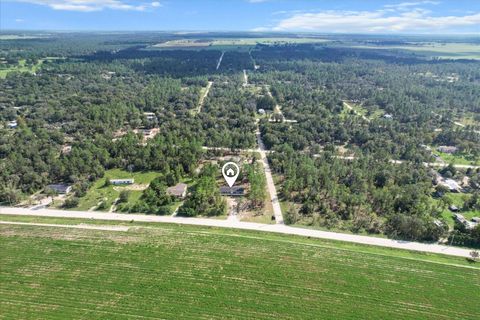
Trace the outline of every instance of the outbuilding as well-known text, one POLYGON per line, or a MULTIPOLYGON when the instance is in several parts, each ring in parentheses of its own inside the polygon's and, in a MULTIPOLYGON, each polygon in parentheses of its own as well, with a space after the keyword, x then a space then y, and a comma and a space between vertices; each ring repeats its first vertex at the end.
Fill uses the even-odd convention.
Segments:
POLYGON ((48 190, 54 191, 55 193, 62 194, 67 194, 71 192, 72 188, 72 186, 71 185, 63 184, 49 184, 51 185, 47 185, 45 189, 48 190))

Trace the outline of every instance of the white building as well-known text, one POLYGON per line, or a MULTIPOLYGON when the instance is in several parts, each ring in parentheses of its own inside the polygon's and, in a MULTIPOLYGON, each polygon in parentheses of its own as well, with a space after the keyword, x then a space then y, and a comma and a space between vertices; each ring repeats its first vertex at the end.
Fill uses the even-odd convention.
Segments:
POLYGON ((134 183, 134 179, 132 178, 128 178, 130 179, 111 179, 110 182, 113 185, 130 185, 134 183))
POLYGON ((458 182, 452 179, 446 179, 442 181, 440 181, 440 184, 448 188, 450 192, 460 192, 462 188, 461 187, 458 182))

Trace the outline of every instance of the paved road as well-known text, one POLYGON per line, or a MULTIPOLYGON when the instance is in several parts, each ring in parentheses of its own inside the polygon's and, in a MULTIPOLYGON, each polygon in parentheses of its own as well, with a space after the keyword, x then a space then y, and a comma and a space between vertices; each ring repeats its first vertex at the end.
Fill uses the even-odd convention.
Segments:
POLYGON ((266 224, 199 218, 191 218, 130 214, 108 213, 81 211, 69 211, 42 209, 34 210, 19 208, 0 207, 0 215, 13 215, 76 218, 99 220, 128 221, 169 223, 230 228, 287 234, 343 241, 355 243, 409 250, 463 257, 469 257, 470 250, 461 248, 435 244, 427 244, 414 242, 393 240, 389 239, 355 235, 292 227, 281 224, 266 224))
POLYGON ((244 87, 248 86, 248 76, 246 71, 244 68, 243 73, 244 77, 244 81, 243 85, 244 87))
MULTIPOLYGON (((467 128, 465 127, 467 126, 457 121, 449 120, 447 121, 449 121, 455 125, 459 126, 463 128, 467 128)), ((431 111, 431 113, 441 118, 442 118, 442 115, 439 114, 433 111, 431 111)), ((478 134, 480 134, 480 131, 476 130, 471 130, 474 132, 478 134)))
MULTIPOLYGON (((448 163, 443 162, 423 162, 423 165, 427 167, 445 167, 449 165, 448 163)), ((453 167, 460 169, 466 169, 470 168, 472 169, 476 169, 480 168, 480 166, 474 165, 473 165, 453 164, 453 167)), ((406 161, 400 160, 390 160, 391 163, 396 164, 401 164, 405 162, 406 161)))
POLYGON ((272 204, 275 218, 277 224, 283 224, 284 222, 282 213, 279 201, 278 196, 271 172, 271 170, 268 162, 267 153, 265 146, 262 139, 261 134, 258 127, 256 133, 257 138, 257 142, 259 147, 258 151, 260 155, 261 160, 263 163, 266 179, 267 186, 272 204))
MULTIPOLYGON (((259 150, 257 149, 251 148, 253 149, 235 149, 223 147, 211 147, 203 146, 202 149, 207 150, 219 151, 234 152, 251 152, 251 153, 255 152, 259 152, 259 150)), ((267 150, 266 152, 271 152, 267 150)))
POLYGON ((220 66, 224 56, 225 52, 223 51, 218 61, 216 68, 216 70, 218 70, 220 66))

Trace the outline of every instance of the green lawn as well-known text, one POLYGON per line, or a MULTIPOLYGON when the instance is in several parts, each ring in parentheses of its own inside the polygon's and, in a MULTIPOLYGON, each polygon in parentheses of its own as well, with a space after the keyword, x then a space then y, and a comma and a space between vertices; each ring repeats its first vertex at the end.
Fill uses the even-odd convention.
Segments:
POLYGON ((413 45, 387 46, 363 45, 354 45, 350 47, 357 48, 380 49, 386 49, 390 50, 392 49, 403 50, 412 52, 429 57, 434 57, 442 59, 480 59, 480 45, 475 43, 437 43, 419 42, 413 45))
POLYGON ((53 60, 64 59, 60 57, 44 57, 46 58, 39 59, 37 63, 34 65, 26 65, 26 61, 25 59, 21 59, 18 61, 18 65, 12 66, 8 68, 4 69, 0 69, 0 78, 6 78, 7 74, 10 72, 23 72, 36 73, 42 66, 44 62, 44 61, 49 60, 49 61, 53 60))
POLYGON ((472 155, 461 153, 460 153, 451 154, 439 152, 435 148, 434 153, 438 154, 445 162, 454 164, 467 165, 480 165, 480 159, 476 158, 472 155))
MULTIPOLYGON (((120 169, 113 169, 105 172, 105 176, 94 183, 94 185, 90 188, 85 196, 81 198, 78 206, 72 210, 88 210, 102 201, 106 201, 107 205, 106 212, 119 195, 122 189, 128 189, 128 186, 111 186, 104 187, 106 179, 116 179, 135 178, 135 184, 149 184, 152 180, 161 174, 157 172, 135 172, 131 173, 120 169)), ((140 190, 130 190, 129 203, 134 203, 140 198, 142 191, 140 190)))
MULTIPOLYGON (((26 226, 0 225, 0 308, 2 318, 69 319, 222 319, 226 318, 247 319, 477 319, 480 279, 480 266, 459 258, 275 234, 189 226, 149 224, 150 229, 134 228, 127 232, 100 231, 26 226)), ((33 218, 38 222, 73 223, 72 220, 33 218)), ((7 217, 7 219, 33 219, 30 217, 7 217)), ((103 224, 114 224, 110 222, 94 221, 103 224)))
POLYGON ((5 69, 0 69, 0 78, 5 78, 9 72, 14 72, 12 71, 21 72, 29 72, 31 73, 36 72, 40 69, 42 65, 44 60, 39 60, 38 63, 32 66, 26 66, 26 59, 22 59, 18 61, 18 65, 5 69))
MULTIPOLYGON (((451 199, 453 204, 459 208, 461 209, 463 206, 465 199, 468 195, 461 193, 449 193, 445 195, 445 196, 451 199)), ((444 217, 448 224, 452 227, 454 226, 454 222, 453 213, 448 209, 447 209, 442 212, 442 217, 444 217)), ((467 220, 469 220, 474 217, 480 217, 480 211, 472 210, 466 211, 462 211, 462 209, 459 213, 463 215, 467 220)))

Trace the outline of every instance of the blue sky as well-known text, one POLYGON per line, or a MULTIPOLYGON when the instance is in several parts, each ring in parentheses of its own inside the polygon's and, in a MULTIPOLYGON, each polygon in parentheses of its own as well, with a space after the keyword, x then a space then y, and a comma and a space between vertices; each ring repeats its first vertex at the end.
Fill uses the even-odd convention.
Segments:
POLYGON ((353 33, 385 33, 389 34, 424 33, 446 34, 459 33, 480 34, 480 0, 407 0, 403 1, 381 0, 295 0, 160 0, 156 1, 142 0, 138 1, 126 0, 0 0, 0 30, 15 29, 54 30, 190 30, 227 31, 291 31, 353 33))

